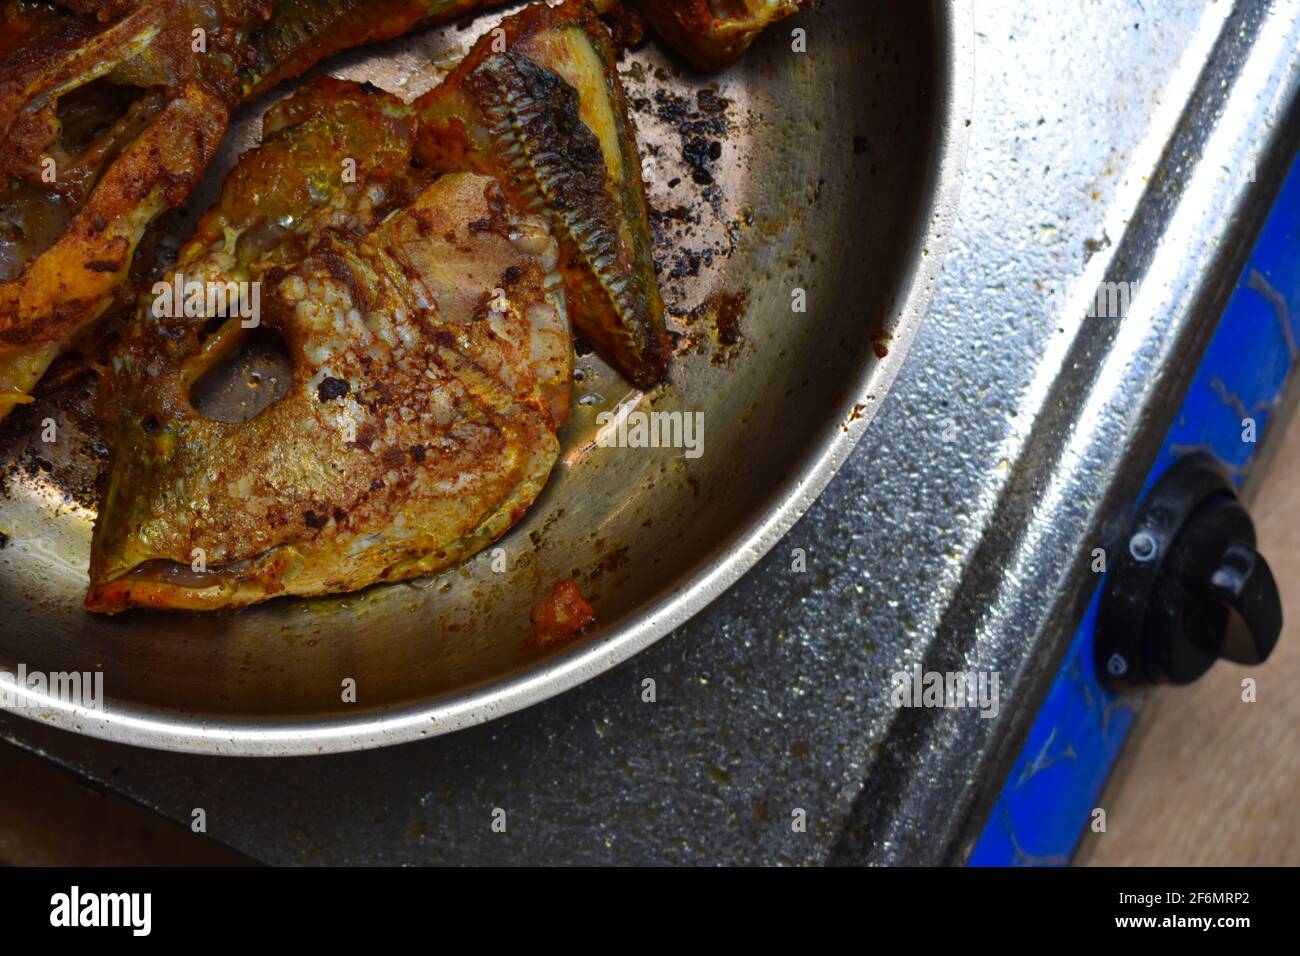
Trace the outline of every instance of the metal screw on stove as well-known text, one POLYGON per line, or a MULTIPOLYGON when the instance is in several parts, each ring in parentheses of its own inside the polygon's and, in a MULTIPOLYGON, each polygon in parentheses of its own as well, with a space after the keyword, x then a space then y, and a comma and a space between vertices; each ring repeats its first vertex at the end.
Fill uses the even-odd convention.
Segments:
POLYGON ((1158 546, 1154 537, 1148 531, 1140 531, 1131 538, 1129 547, 1130 553, 1136 561, 1145 563, 1153 559, 1158 551, 1158 546))

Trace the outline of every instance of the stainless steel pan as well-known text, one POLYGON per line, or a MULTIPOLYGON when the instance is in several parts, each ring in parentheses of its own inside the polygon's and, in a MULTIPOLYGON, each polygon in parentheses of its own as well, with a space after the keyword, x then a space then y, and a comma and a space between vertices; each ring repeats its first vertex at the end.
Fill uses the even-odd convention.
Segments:
MULTIPOLYGON (((628 55, 622 66, 648 164, 663 285, 681 347, 670 388, 639 396, 592 354, 580 358, 579 404, 563 435, 565 453, 542 499, 502 543, 505 563, 490 551, 438 578, 329 599, 279 601, 241 612, 207 615, 133 613, 106 620, 81 610, 93 509, 94 435, 65 400, 53 395, 3 436, 4 493, 0 503, 0 668, 45 672, 104 672, 103 711, 84 711, 28 695, 19 713, 71 730, 148 747, 247 755, 297 754, 382 746, 456 730, 544 700, 630 657, 680 624, 726 589, 779 540, 833 475, 872 420, 907 353, 935 284, 958 196, 965 147, 973 42, 968 1, 827 0, 818 8, 771 31, 738 66, 717 77, 695 76, 652 43, 628 55), (703 456, 688 460, 680 450, 593 447, 598 412, 638 400, 642 409, 704 413, 703 456), (556 579, 574 576, 600 612, 600 629, 567 645, 543 650, 529 642, 529 610, 556 579), (56 419, 56 442, 42 443, 39 422, 56 419), (806 30, 807 53, 792 52, 792 28, 806 30), (343 702, 344 681, 355 680, 356 702, 343 702)), ((414 94, 428 87, 494 18, 483 16, 470 25, 417 36, 327 64, 331 73, 414 94)), ((260 103, 240 119, 193 207, 203 207, 240 149, 255 141, 260 103)))

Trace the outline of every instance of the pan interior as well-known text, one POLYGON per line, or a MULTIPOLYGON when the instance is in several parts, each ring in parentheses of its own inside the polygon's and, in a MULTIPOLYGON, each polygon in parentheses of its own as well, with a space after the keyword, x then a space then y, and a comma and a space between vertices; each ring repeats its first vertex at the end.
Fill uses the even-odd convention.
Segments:
MULTIPOLYGON (((229 720, 269 722, 356 717, 482 691, 535 669, 550 655, 575 653, 643 619, 655 605, 695 586, 734 545, 773 517, 775 506, 845 428, 863 388, 890 351, 900 289, 926 234, 940 83, 935 18, 927 5, 837 2, 803 15, 808 52, 794 52, 790 27, 773 29, 740 64, 718 77, 697 75, 652 43, 626 55, 620 66, 644 150, 662 285, 679 347, 670 386, 640 395, 593 354, 579 354, 575 413, 562 433, 563 455, 541 499, 500 545, 447 574, 335 598, 278 601, 236 612, 201 615, 134 612, 106 619, 82 611, 97 469, 104 454, 87 412, 86 379, 75 374, 7 421, 1 437, 0 666, 47 671, 104 671, 108 713, 117 705, 176 721, 229 720), (600 629, 568 646, 540 648, 530 641, 529 608, 565 576, 574 578, 599 611, 600 629), (620 408, 692 415, 700 455, 681 448, 622 448, 597 445, 600 413, 620 408), (341 703, 340 685, 355 679, 357 703, 341 703), (53 420, 55 439, 46 443, 42 423, 53 420)), ((330 72, 413 96, 427 89, 493 19, 487 16, 465 26, 425 34, 332 61, 330 72)), ((238 151, 256 140, 261 103, 242 113, 192 208, 209 204, 238 151)))

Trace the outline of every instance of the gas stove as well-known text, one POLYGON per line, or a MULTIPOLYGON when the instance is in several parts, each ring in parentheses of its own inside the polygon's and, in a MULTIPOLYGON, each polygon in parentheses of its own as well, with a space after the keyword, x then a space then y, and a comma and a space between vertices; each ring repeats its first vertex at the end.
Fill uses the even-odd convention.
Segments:
POLYGON ((1218 466, 1248 505, 1252 477, 1290 414, 1300 292, 1300 173, 1293 168, 1300 128, 1300 2, 1046 4, 1009 0, 975 5, 977 84, 964 196, 936 301, 887 404, 830 488, 761 564, 694 620, 628 662, 559 697, 479 727, 387 750, 278 760, 220 758, 131 749, 0 715, 5 738, 185 823, 202 807, 209 836, 268 863, 406 864, 443 863, 1058 864, 1068 862, 1142 701, 1112 659, 1121 651, 1097 644, 1102 601, 1123 549, 1143 555, 1139 506, 1174 462, 1196 451, 1218 466), (927 685, 946 691, 960 677, 969 706, 927 706, 927 685))

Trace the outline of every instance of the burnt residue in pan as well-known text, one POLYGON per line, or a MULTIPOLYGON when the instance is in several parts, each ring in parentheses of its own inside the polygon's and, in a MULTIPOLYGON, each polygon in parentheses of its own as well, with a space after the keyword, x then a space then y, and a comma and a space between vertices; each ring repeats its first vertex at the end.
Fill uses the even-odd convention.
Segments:
POLYGON ((679 355, 700 350, 705 339, 698 327, 702 319, 720 312, 709 291, 725 263, 736 252, 743 228, 751 224, 750 214, 737 208, 727 192, 728 175, 741 160, 744 133, 754 122, 716 83, 700 88, 660 67, 651 68, 636 60, 623 71, 630 108, 642 132, 642 152, 649 160, 647 177, 656 270, 679 355))
POLYGON ((622 73, 628 92, 628 106, 642 134, 642 154, 650 158, 646 176, 650 199, 650 225, 654 232, 655 262, 669 315, 681 317, 699 302, 689 302, 688 280, 696 280, 735 252, 743 216, 733 212, 727 196, 728 166, 736 163, 740 149, 734 141, 754 122, 715 81, 699 87, 691 77, 632 61, 622 73))
POLYGON ((735 292, 723 290, 712 292, 698 305, 678 317, 683 327, 677 339, 678 354, 707 354, 712 351, 710 362, 716 366, 730 368, 748 344, 743 328, 743 319, 749 304, 749 290, 741 289, 735 292))
POLYGON ((59 359, 41 383, 34 402, 16 408, 0 425, 0 493, 10 495, 16 486, 38 486, 56 498, 60 505, 96 510, 109 456, 95 408, 100 380, 94 369, 74 353, 59 359))

